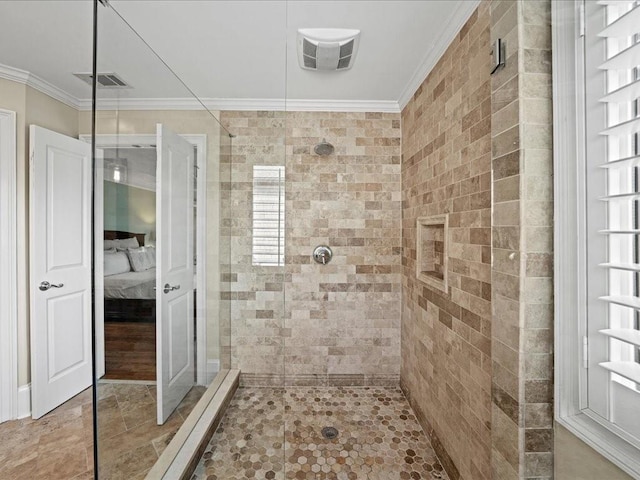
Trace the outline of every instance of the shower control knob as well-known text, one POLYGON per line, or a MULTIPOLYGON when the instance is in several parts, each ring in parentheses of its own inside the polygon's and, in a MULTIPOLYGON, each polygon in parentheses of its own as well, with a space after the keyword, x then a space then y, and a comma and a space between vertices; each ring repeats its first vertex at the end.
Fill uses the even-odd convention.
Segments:
POLYGON ((314 261, 320 264, 324 265, 330 262, 332 258, 332 251, 329 246, 323 245, 319 245, 314 249, 313 253, 313 257, 314 261))

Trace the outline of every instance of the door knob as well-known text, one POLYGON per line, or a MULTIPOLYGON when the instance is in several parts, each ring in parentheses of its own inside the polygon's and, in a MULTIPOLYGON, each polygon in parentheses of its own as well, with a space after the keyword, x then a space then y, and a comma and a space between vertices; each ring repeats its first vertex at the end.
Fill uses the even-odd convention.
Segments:
POLYGON ((53 284, 47 281, 42 281, 39 286, 39 290, 43 291, 47 291, 51 288, 61 288, 65 285, 63 283, 55 284, 53 284))
POLYGON ((175 290, 179 290, 180 289, 180 285, 171 286, 170 284, 166 283, 164 286, 163 290, 165 294, 175 290))

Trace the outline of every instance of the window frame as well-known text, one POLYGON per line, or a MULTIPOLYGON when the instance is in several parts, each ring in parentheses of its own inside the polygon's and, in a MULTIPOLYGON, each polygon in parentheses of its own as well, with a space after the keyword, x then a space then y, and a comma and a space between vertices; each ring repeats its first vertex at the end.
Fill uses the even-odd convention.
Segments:
POLYGON ((552 0, 553 117, 554 121, 554 246, 555 255, 554 276, 555 387, 554 417, 556 421, 634 478, 640 478, 640 450, 591 417, 586 408, 586 399, 583 393, 587 372, 583 362, 587 362, 583 340, 587 334, 587 281, 588 277, 586 220, 587 190, 585 143, 587 133, 584 120, 586 115, 584 75, 585 38, 580 32, 584 5, 582 1, 552 0))

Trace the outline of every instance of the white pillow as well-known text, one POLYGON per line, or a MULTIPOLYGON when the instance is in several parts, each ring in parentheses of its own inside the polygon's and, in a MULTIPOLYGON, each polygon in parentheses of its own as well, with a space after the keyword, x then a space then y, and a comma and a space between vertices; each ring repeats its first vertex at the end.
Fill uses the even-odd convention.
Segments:
POLYGON ((104 250, 115 248, 125 250, 128 248, 138 248, 139 244, 136 237, 132 237, 126 239, 104 240, 104 250))
POLYGON ((117 248, 124 249, 133 248, 137 248, 139 247, 139 243, 136 237, 131 237, 131 238, 119 240, 120 244, 117 248))
POLYGON ((104 251, 104 276, 108 276, 117 274, 124 273, 131 271, 131 266, 127 255, 123 252, 112 252, 104 251))
POLYGON ((145 247, 138 248, 128 248, 127 253, 131 265, 133 269, 133 271, 138 272, 147 270, 153 267, 152 266, 147 253, 145 247))
POLYGON ((149 246, 147 247, 143 247, 146 251, 146 255, 151 267, 152 268, 156 267, 156 250, 154 246, 149 246))

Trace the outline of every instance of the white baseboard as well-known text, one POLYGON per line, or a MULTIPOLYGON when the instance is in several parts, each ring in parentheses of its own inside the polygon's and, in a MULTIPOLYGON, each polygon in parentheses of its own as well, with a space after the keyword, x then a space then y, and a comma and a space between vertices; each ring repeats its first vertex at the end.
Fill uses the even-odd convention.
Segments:
POLYGON ((27 384, 18 388, 18 401, 17 418, 20 419, 28 417, 31 415, 31 385, 27 384))
POLYGON ((207 359, 206 372, 206 377, 207 385, 210 385, 213 380, 216 376, 220 369, 220 359, 207 359))

